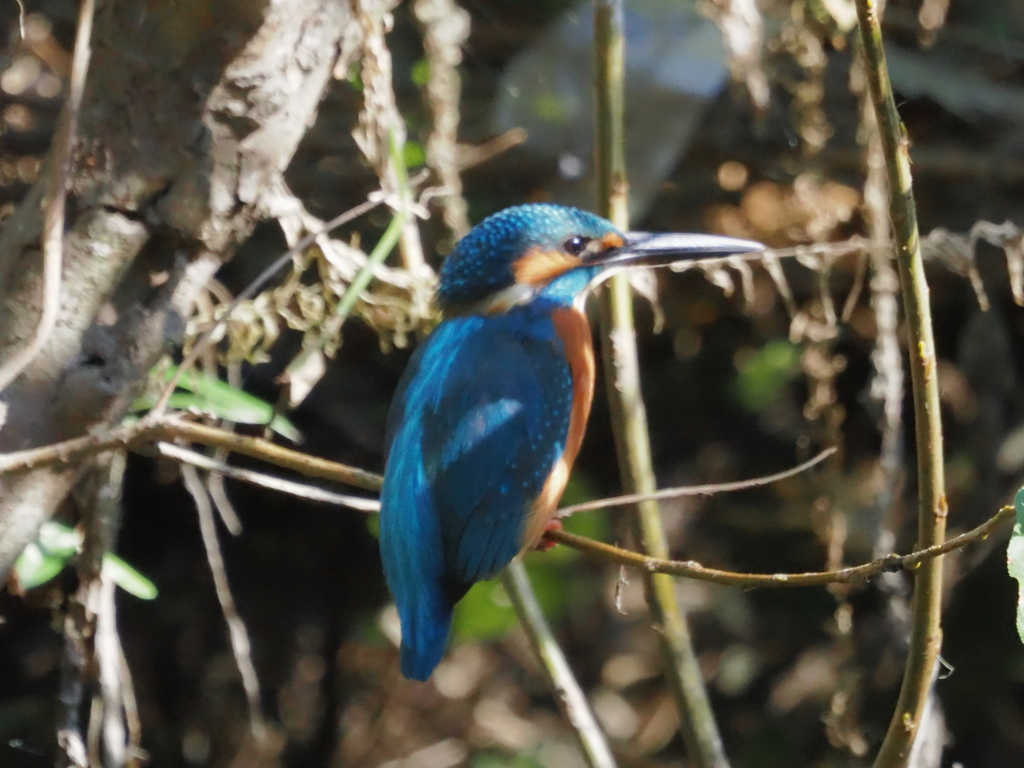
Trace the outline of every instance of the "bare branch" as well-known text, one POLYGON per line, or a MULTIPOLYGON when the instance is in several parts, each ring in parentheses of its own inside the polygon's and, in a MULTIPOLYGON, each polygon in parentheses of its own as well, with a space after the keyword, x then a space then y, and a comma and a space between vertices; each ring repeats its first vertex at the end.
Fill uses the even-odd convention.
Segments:
POLYGON ((579 512, 629 505, 644 501, 652 501, 699 495, 711 495, 716 493, 737 491, 767 485, 799 474, 809 469, 835 453, 837 449, 833 447, 825 450, 806 462, 781 472, 756 478, 725 483, 680 487, 664 489, 649 493, 632 494, 585 502, 561 508, 556 517, 564 518, 579 512))
MULTIPOLYGON (((601 347, 617 457, 624 490, 644 494, 656 491, 646 413, 642 397, 631 288, 627 274, 613 275, 602 292, 600 308, 601 347)), ((622 0, 597 0, 594 4, 594 25, 597 182, 599 212, 623 231, 628 231, 628 183, 625 159, 625 38, 624 5, 622 0)), ((673 582, 664 575, 644 573, 645 592, 665 664, 667 679, 680 715, 680 730, 689 759, 699 768, 728 768, 728 761, 691 638, 687 619, 676 598, 673 582)), ((632 530, 642 549, 656 557, 667 557, 668 544, 656 502, 639 501, 630 517, 632 530)))
POLYGON ((157 450, 161 455, 209 471, 214 475, 227 477, 257 486, 284 493, 303 499, 345 507, 364 512, 378 512, 380 505, 378 500, 335 493, 310 485, 272 476, 264 473, 233 466, 196 452, 163 442, 157 442, 157 450))
POLYGON ((172 418, 159 421, 147 419, 114 428, 105 432, 34 449, 0 455, 0 475, 45 467, 61 467, 72 466, 92 455, 116 448, 131 448, 156 440, 172 441, 179 439, 228 450, 296 471, 306 476, 330 480, 369 490, 380 490, 380 476, 358 469, 282 447, 264 439, 240 435, 213 427, 172 418))
POLYGON ((1008 505, 983 524, 968 532, 942 543, 904 555, 889 555, 861 565, 831 571, 798 573, 759 574, 726 571, 706 567, 694 561, 679 561, 656 558, 559 530, 550 530, 545 533, 545 538, 622 565, 635 567, 651 573, 658 573, 744 588, 793 587, 818 586, 839 583, 855 583, 886 571, 917 569, 943 555, 986 537, 1001 524, 1013 518, 1016 510, 1008 505))
POLYGON ((228 630, 233 653, 242 681, 248 703, 251 734, 258 743, 266 738, 266 724, 261 705, 259 682, 251 657, 251 646, 244 622, 238 613, 227 578, 217 536, 212 504, 198 472, 194 467, 187 465, 181 469, 185 486, 195 502, 203 541, 216 592, 228 630))
MULTIPOLYGON (((924 272, 910 168, 909 143, 896 108, 883 49, 878 4, 872 0, 857 0, 856 5, 868 88, 874 108, 887 171, 889 206, 908 335, 909 358, 915 418, 918 502, 918 541, 925 545, 937 545, 944 539, 948 510, 945 485, 941 413, 936 368, 936 354, 927 281, 924 272)), ((914 577, 913 622, 903 680, 895 712, 874 765, 879 768, 904 766, 917 736, 932 686, 932 675, 942 642, 941 619, 942 583, 941 560, 924 561, 914 577)))
POLYGON ((537 657, 543 666, 555 694, 555 699, 564 716, 573 729, 587 765, 593 768, 615 768, 616 764, 610 748, 583 691, 576 679, 560 646, 544 616, 532 587, 525 567, 519 558, 515 558, 502 573, 502 584, 512 603, 537 657))

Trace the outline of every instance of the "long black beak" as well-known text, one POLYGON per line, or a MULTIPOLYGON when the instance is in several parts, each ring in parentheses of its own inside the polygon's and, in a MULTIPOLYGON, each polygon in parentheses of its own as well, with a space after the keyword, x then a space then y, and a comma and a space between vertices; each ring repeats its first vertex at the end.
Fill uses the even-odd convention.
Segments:
POLYGON ((765 246, 758 242, 722 236, 702 234, 628 232, 625 237, 625 245, 596 254, 589 260, 588 264, 619 268, 638 266, 662 266, 683 262, 691 262, 765 250, 765 246))

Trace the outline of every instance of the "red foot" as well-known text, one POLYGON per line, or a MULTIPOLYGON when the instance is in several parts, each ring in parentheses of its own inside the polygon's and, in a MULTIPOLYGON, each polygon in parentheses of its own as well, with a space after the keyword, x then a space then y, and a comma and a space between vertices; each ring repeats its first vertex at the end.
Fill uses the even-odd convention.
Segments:
MULTIPOLYGON (((542 536, 536 547, 536 551, 545 552, 556 546, 556 542, 542 536)), ((555 519, 550 521, 549 521, 545 527, 545 531, 562 530, 562 525, 560 520, 555 519)))

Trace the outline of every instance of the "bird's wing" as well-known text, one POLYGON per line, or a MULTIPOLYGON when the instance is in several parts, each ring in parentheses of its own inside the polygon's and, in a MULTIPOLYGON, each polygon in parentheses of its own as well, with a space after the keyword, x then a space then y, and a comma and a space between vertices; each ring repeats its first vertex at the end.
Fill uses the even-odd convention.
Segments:
POLYGON ((464 318, 446 322, 427 343, 402 394, 401 430, 417 430, 423 466, 422 479, 440 525, 446 575, 456 587, 490 577, 507 564, 522 546, 524 526, 530 509, 565 446, 572 404, 572 378, 562 345, 547 317, 532 320, 464 318))

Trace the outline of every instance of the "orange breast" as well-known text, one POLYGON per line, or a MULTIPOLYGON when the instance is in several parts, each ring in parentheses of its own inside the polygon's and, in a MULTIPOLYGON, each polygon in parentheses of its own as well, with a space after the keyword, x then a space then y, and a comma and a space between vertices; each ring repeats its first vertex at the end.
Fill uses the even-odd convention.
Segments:
POLYGON ((564 345, 573 383, 573 400, 567 437, 563 453, 557 460, 540 494, 532 506, 524 535, 524 550, 532 549, 537 545, 548 523, 551 519, 568 480, 572 466, 578 454, 591 408, 594 390, 595 370, 594 352, 589 324, 585 316, 577 309, 558 309, 553 314, 553 321, 556 333, 564 345))

